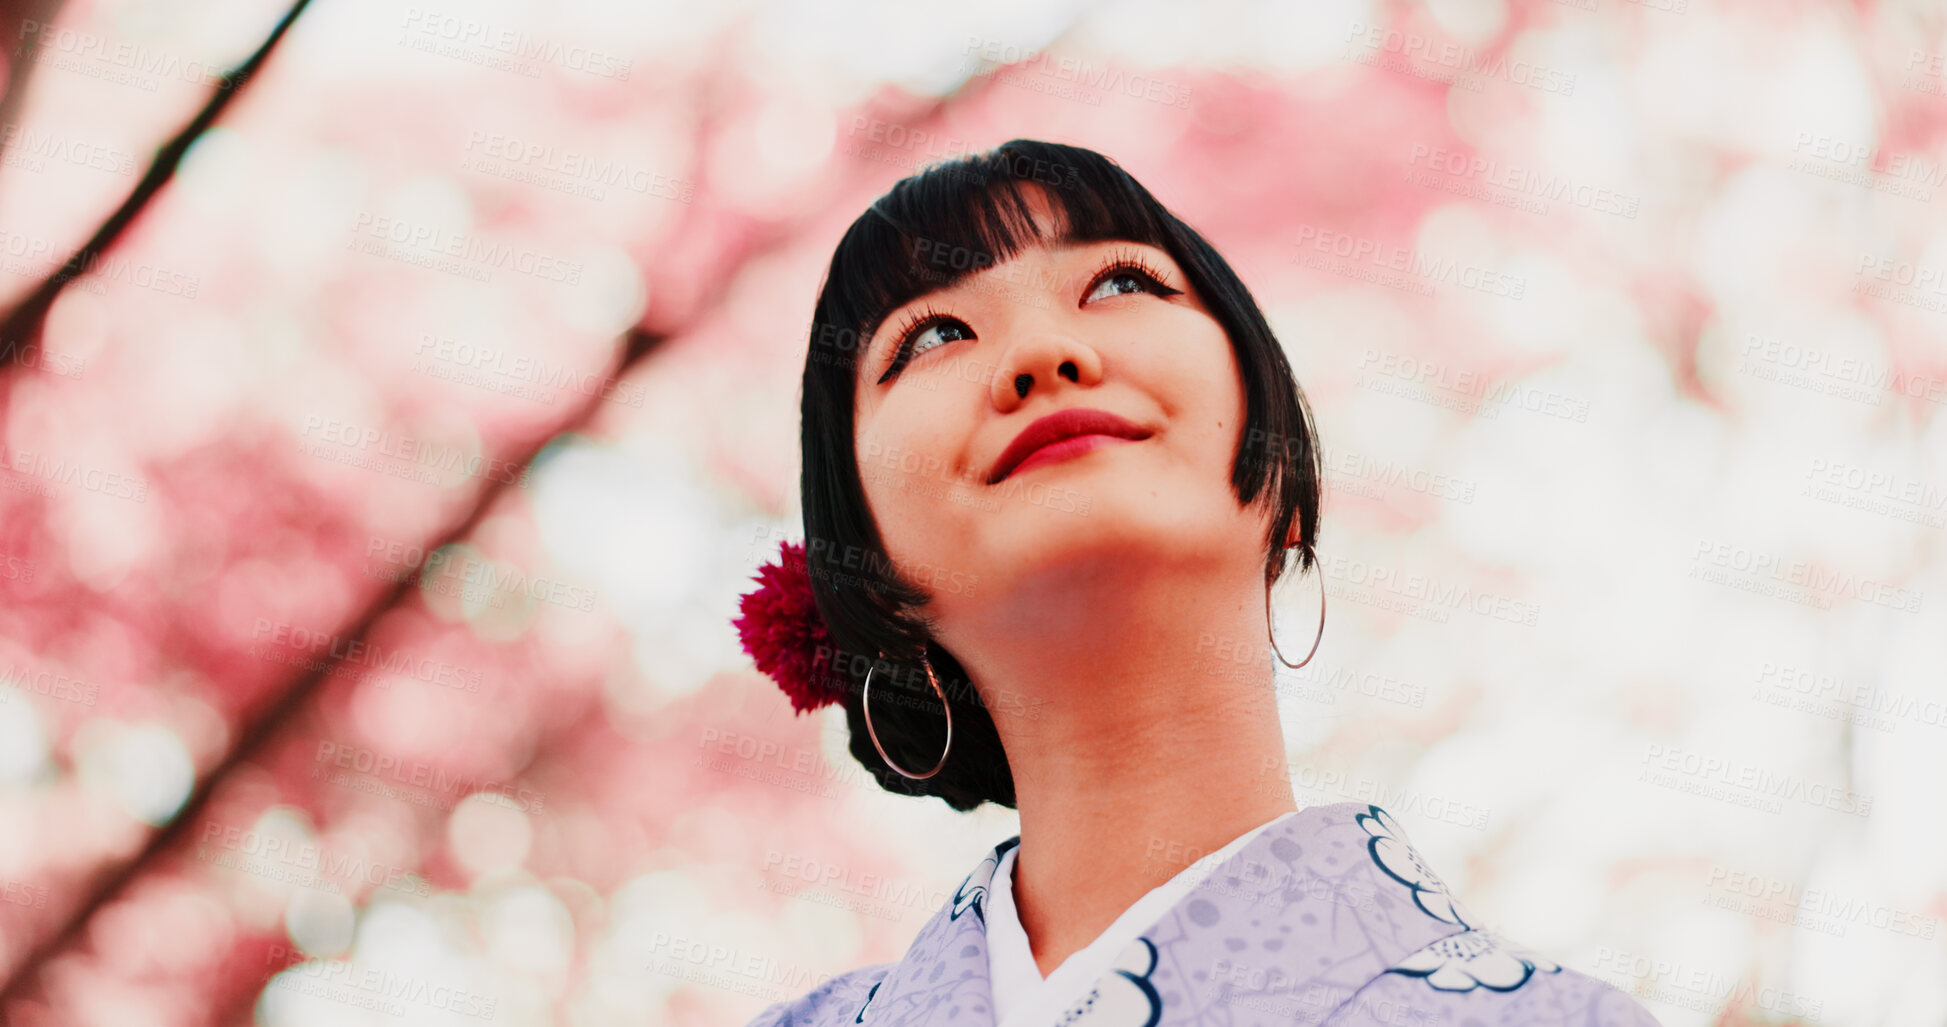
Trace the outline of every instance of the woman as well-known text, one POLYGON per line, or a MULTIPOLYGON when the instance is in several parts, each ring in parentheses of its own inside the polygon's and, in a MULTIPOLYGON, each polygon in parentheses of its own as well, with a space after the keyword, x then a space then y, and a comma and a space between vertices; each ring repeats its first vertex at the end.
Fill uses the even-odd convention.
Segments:
POLYGON ((1242 282, 1220 256, 1112 161, 1082 148, 1022 140, 903 179, 852 225, 837 247, 815 309, 802 401, 804 545, 763 571, 739 622, 747 647, 801 710, 842 702, 855 755, 887 790, 939 797, 959 811, 990 801, 1019 810, 1021 832, 986 855, 898 962, 855 969, 763 1012, 754 1024, 1331 1024, 1512 1023, 1655 1024, 1629 995, 1494 937, 1451 896, 1384 809, 1351 801, 1298 809, 1288 780, 1271 664, 1270 591, 1290 562, 1313 566, 1322 475, 1309 410, 1278 344, 1242 282))

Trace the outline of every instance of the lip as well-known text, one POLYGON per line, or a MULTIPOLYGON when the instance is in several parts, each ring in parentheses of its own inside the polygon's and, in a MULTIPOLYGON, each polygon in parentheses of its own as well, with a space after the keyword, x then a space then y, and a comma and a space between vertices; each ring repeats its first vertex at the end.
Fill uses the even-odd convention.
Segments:
MULTIPOLYGON (((1136 441, 1150 437, 1153 432, 1106 411, 1090 408, 1071 408, 1047 415, 1031 423, 1019 433, 1000 455, 987 479, 988 484, 994 484, 1004 479, 1036 452, 1046 447, 1084 436, 1108 436, 1113 438, 1136 441)), ((1072 447, 1077 455, 1095 447, 1079 446, 1072 447)))

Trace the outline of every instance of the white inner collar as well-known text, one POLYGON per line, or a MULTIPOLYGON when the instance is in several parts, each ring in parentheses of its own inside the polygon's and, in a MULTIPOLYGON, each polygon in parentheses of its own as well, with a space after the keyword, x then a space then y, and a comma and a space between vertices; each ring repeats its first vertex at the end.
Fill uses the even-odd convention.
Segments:
POLYGON ((1092 942, 1069 956, 1044 979, 1033 956, 1014 901, 1012 871, 1019 846, 1011 847, 1000 859, 989 886, 985 906, 985 924, 996 1027, 1043 1027, 1054 1022, 1071 1006, 1080 1001, 1113 964, 1118 954, 1240 849, 1265 830, 1297 812, 1292 810, 1248 831, 1210 855, 1199 859, 1137 900, 1092 942))

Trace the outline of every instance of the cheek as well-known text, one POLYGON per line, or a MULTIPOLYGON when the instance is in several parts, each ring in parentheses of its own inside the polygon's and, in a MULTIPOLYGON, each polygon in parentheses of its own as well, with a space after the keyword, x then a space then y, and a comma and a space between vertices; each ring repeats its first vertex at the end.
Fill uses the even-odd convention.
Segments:
POLYGON ((1219 327, 1205 317, 1194 316, 1156 351, 1163 355, 1150 366, 1151 387, 1174 428, 1188 439, 1194 439, 1198 449, 1223 449, 1226 456, 1235 450, 1245 413, 1242 379, 1228 340, 1219 327))
POLYGON ((909 492, 925 481, 940 485, 951 484, 959 473, 957 457, 958 422, 944 409, 928 412, 923 400, 936 394, 926 393, 917 398, 902 395, 888 401, 861 429, 854 444, 862 481, 870 496, 875 479, 881 488, 909 492))
POLYGON ((968 491, 924 474, 883 469, 861 474, 868 504, 880 535, 884 558, 903 579, 931 594, 935 602, 942 600, 941 582, 973 578, 985 535, 978 517, 992 517, 969 502, 955 500, 956 495, 968 500, 968 491))
POLYGON ((969 508, 953 500, 969 491, 955 453, 953 428, 936 418, 930 422, 902 396, 899 403, 888 402, 858 434, 855 448, 861 487, 889 558, 900 567, 949 559, 956 538, 964 535, 969 508))

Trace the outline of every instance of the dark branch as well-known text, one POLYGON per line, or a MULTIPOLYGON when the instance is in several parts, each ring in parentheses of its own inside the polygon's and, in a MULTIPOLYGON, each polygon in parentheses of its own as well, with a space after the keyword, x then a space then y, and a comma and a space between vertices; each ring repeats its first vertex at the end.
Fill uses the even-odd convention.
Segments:
MULTIPOLYGON (((144 176, 117 210, 105 220, 88 242, 49 276, 0 323, 0 372, 19 363, 39 342, 46 315, 63 288, 76 277, 91 270, 174 174, 185 152, 217 119, 253 78, 294 21, 311 0, 296 0, 259 48, 242 65, 222 75, 210 100, 182 130, 159 150, 144 176)), ((22 47, 15 57, 16 69, 34 62, 33 48, 22 47)), ((7 100, 12 101, 14 93, 10 88, 7 100)))

